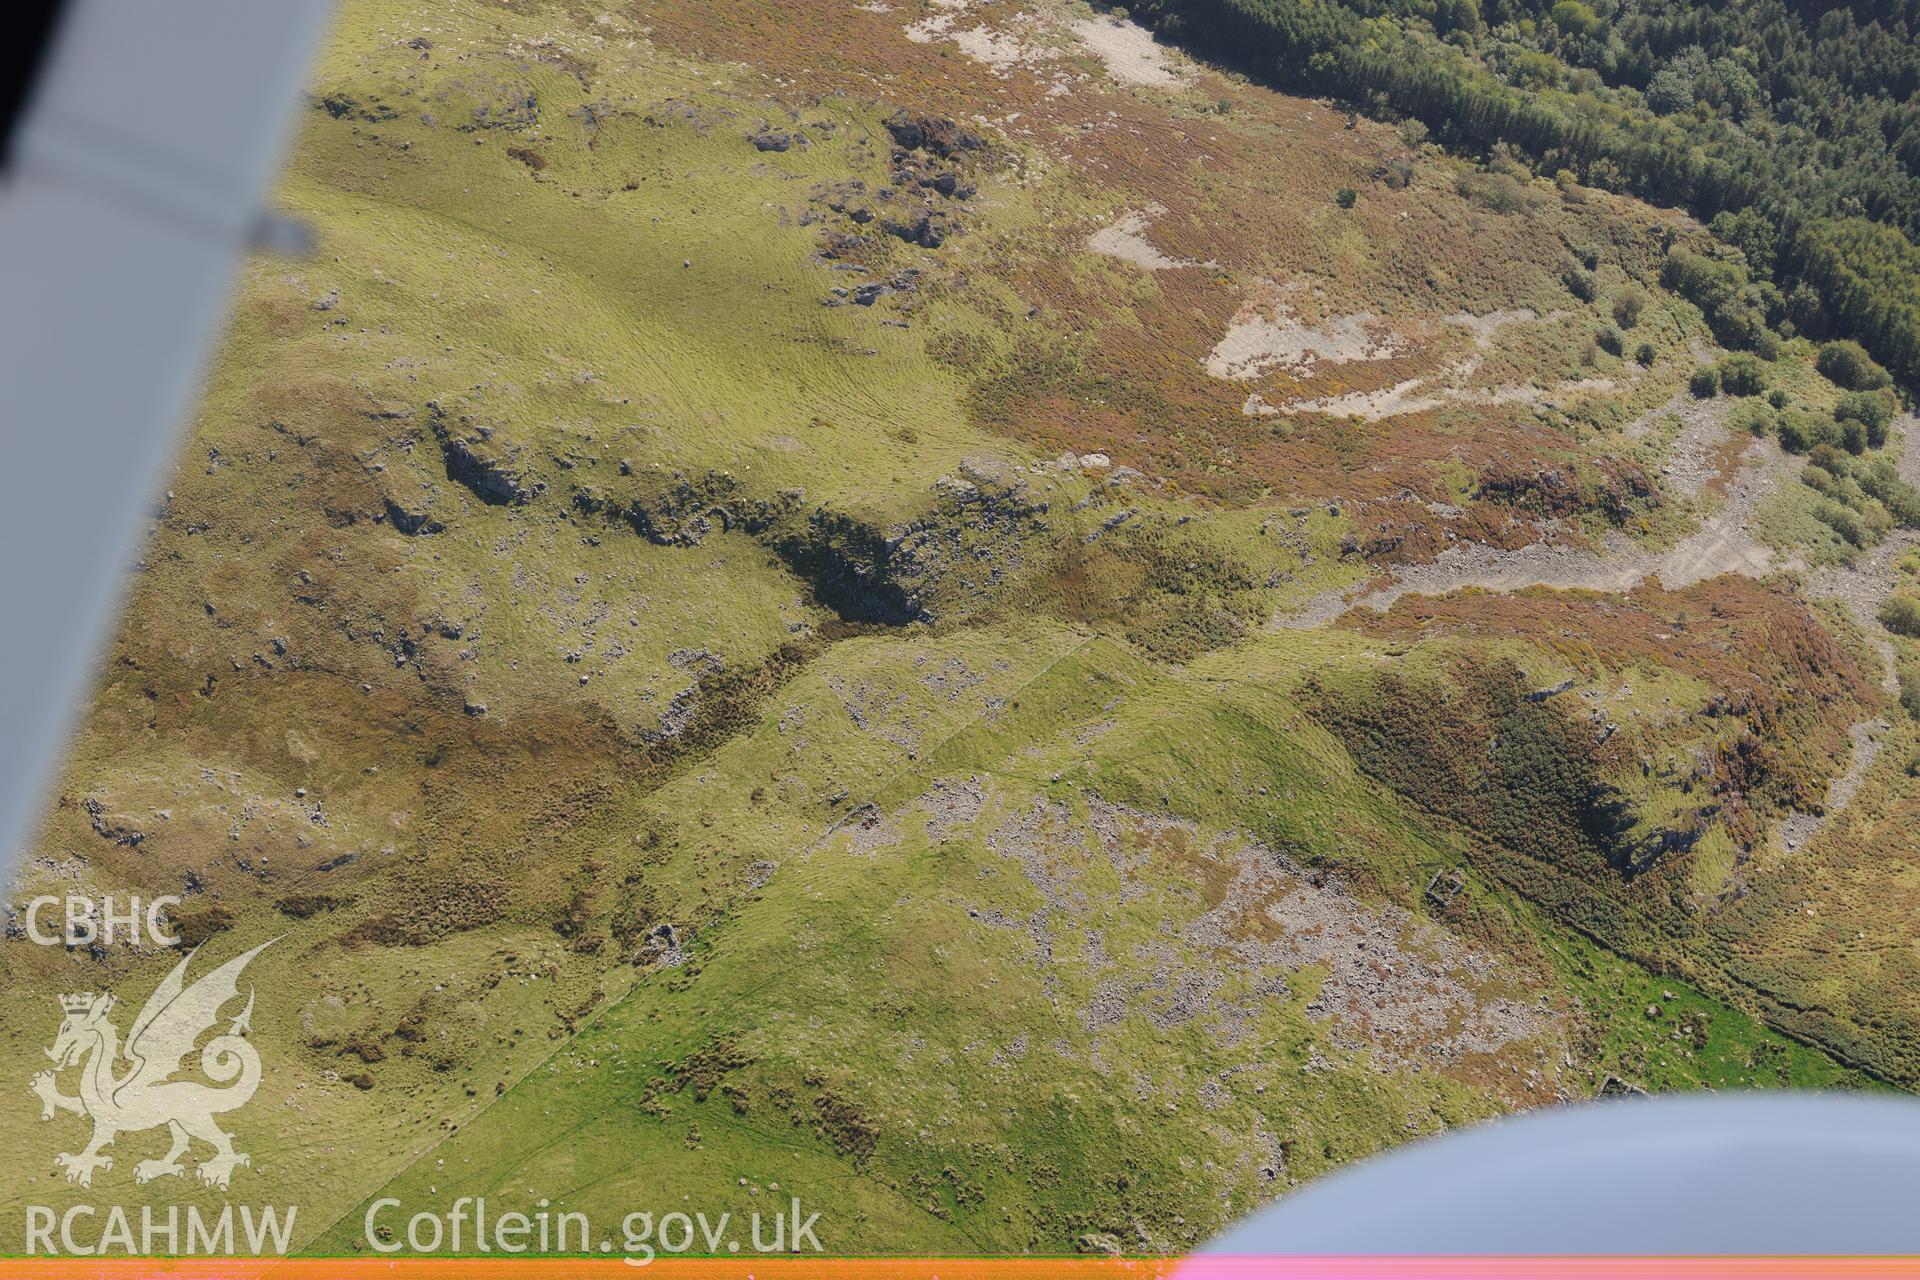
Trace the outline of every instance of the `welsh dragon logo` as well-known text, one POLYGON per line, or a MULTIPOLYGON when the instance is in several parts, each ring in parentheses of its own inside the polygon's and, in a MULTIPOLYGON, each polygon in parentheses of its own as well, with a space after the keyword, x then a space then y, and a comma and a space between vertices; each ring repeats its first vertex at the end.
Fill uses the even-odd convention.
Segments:
POLYGON ((214 1084, 176 1078, 204 1032, 216 1025, 223 1007, 239 996, 238 981, 243 968, 271 942, 255 947, 185 986, 185 972, 196 951, 181 960, 161 983, 132 1022, 124 1047, 109 1015, 116 1003, 111 994, 79 993, 59 997, 65 1016, 48 1055, 56 1069, 35 1074, 30 1088, 42 1100, 42 1121, 64 1110, 86 1116, 95 1128, 83 1152, 57 1154, 55 1164, 70 1182, 89 1188, 95 1170, 112 1168, 112 1158, 101 1153, 118 1135, 166 1126, 172 1143, 164 1157, 137 1162, 134 1172, 138 1183, 185 1172, 180 1161, 196 1138, 214 1150, 194 1171, 200 1183, 226 1189, 236 1166, 250 1164, 250 1157, 233 1149, 232 1136, 219 1127, 214 1117, 243 1106, 254 1095, 262 1075, 259 1054, 245 1037, 254 1003, 250 987, 244 1009, 198 1051, 199 1068, 214 1084), (60 1093, 57 1073, 79 1066, 78 1095, 60 1093))

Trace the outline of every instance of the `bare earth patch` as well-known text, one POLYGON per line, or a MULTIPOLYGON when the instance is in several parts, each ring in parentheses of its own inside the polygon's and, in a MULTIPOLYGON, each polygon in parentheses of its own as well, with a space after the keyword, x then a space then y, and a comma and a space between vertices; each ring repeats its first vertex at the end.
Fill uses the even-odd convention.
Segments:
MULTIPOLYGON (((934 0, 935 7, 943 11, 914 21, 904 28, 909 41, 925 44, 943 40, 953 43, 969 58, 1002 73, 1017 67, 1036 65, 1051 58, 1045 48, 1027 41, 1015 34, 981 25, 961 26, 961 20, 969 7, 968 0, 934 0)), ((1016 21, 1032 24, 1024 15, 1016 21)))
POLYGON ((1678 416, 1680 428, 1667 455, 1662 474, 1670 491, 1692 497, 1701 496, 1711 482, 1721 477, 1716 455, 1727 434, 1724 403, 1718 399, 1700 400, 1684 389, 1653 414, 1629 427, 1626 432, 1630 438, 1641 438, 1651 431, 1653 422, 1666 415, 1678 416))
POLYGON ((1278 367, 1303 376, 1311 372, 1321 360, 1337 364, 1385 359, 1399 352, 1400 338, 1391 332, 1377 335, 1378 321, 1370 312, 1331 316, 1314 326, 1304 322, 1285 301, 1255 301, 1242 308, 1229 328, 1203 362, 1210 376, 1233 381, 1248 381, 1278 367))
POLYGON ((1590 378, 1569 381, 1551 389, 1525 384, 1485 388, 1437 387, 1437 393, 1421 393, 1429 384, 1428 379, 1409 379, 1386 389, 1295 401, 1279 406, 1249 404, 1244 410, 1250 416, 1263 413, 1313 413, 1333 417, 1374 421, 1437 408, 1449 402, 1493 406, 1509 404, 1557 405, 1582 395, 1603 393, 1613 390, 1616 384, 1609 378, 1590 378))
MULTIPOLYGON (((1442 317, 1446 323, 1468 330, 1473 336, 1476 346, 1482 350, 1490 349, 1500 329, 1508 325, 1529 322, 1540 318, 1531 308, 1501 309, 1481 315, 1462 310, 1442 317)), ((1556 318, 1563 313, 1555 312, 1547 318, 1556 318)))
POLYGON ((1333 417, 1371 421, 1440 407, 1445 401, 1436 397, 1418 394, 1426 380, 1417 378, 1403 381, 1389 388, 1290 402, 1282 406, 1263 406, 1270 412, 1293 414, 1305 412, 1333 417))
POLYGON ((1186 82, 1170 61, 1166 50, 1156 42, 1151 32, 1131 21, 1104 17, 1075 21, 1070 28, 1084 45, 1103 62, 1109 75, 1118 80, 1139 85, 1170 87, 1186 82))
POLYGON ((1147 239, 1145 234, 1151 221, 1167 212, 1161 205, 1150 205, 1143 209, 1126 213, 1112 224, 1096 231, 1087 238, 1086 247, 1092 252, 1122 260, 1148 271, 1154 271, 1196 266, 1209 267, 1215 264, 1170 257, 1164 254, 1147 239))
MULTIPOLYGON (((1465 380, 1480 369, 1503 328, 1542 320, 1530 307, 1476 314, 1462 310, 1440 317, 1441 323, 1468 331, 1477 353, 1444 364, 1436 375, 1406 379, 1389 387, 1274 403, 1255 392, 1242 407, 1248 417, 1303 413, 1372 422, 1436 409, 1448 404, 1563 406, 1578 397, 1615 391, 1615 380, 1604 377, 1580 378, 1547 388, 1529 383, 1481 387, 1467 385, 1465 380)), ((1207 371, 1214 376, 1244 382, 1279 367, 1299 376, 1311 375, 1316 360, 1343 363, 1382 359, 1399 354, 1406 339, 1398 333, 1374 336, 1380 322, 1368 312, 1334 317, 1310 328, 1297 318, 1284 300, 1249 303, 1206 360, 1207 371)), ((1553 312, 1545 320, 1558 319, 1563 313, 1553 312)))
MULTIPOLYGON (((916 43, 951 42, 971 59, 1003 75, 1016 68, 1057 67, 1069 37, 1098 59, 1111 79, 1127 84, 1175 89, 1187 83, 1186 74, 1147 29, 1129 20, 1110 17, 1085 18, 1062 26, 1054 19, 1030 13, 1016 14, 1004 27, 973 21, 971 0, 933 0, 934 12, 905 25, 906 38, 916 43)), ((1067 77, 1051 85, 1050 97, 1070 91, 1067 77)))

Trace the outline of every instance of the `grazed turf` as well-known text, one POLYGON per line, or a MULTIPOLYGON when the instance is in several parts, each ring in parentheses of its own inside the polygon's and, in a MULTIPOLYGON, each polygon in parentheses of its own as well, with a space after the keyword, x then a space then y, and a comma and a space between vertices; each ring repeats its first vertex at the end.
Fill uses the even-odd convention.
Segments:
MULTIPOLYGON (((929 8, 722 2, 600 14, 566 4, 414 8, 350 4, 327 50, 281 197, 319 236, 312 259, 253 262, 89 709, 17 892, 178 892, 203 965, 276 937, 251 970, 265 1082, 231 1126, 252 1157, 231 1197, 300 1205, 299 1248, 359 1252, 364 1206, 385 1195, 425 1209, 484 1194, 499 1207, 751 1213, 798 1194, 833 1252, 1180 1249, 1290 1186, 1414 1136, 1600 1090, 1912 1082, 1911 718, 1884 695, 1875 638, 1777 573, 1591 592, 1414 596, 1305 631, 1268 623, 1467 546, 1661 557, 1715 516, 1727 487, 1664 470, 1685 428, 1660 417, 1694 367, 1701 317, 1655 283, 1668 213, 1536 180, 1503 212, 1463 163, 1382 123, 1266 92, 1177 59, 1171 82, 1116 81, 1074 34, 1073 6, 990 6, 915 41, 929 8), (1845 768, 1849 725, 1885 714, 1893 723, 1854 801, 1790 858, 1771 835, 1845 768), (1595 345, 1615 294, 1642 288, 1649 369, 1595 345), (1369 419, 1309 407, 1408 385, 1432 406, 1369 419), (973 23, 1032 47, 1002 67, 981 63, 973 23), (1209 357, 1238 329, 1260 371, 1209 373, 1209 357), (931 245, 880 228, 927 209, 950 234, 931 245), (1121 223, 1160 256, 1103 253, 1095 234, 1121 223)), ((134 1010, 175 956, 45 949, 9 935, 0 1080, 41 1070, 64 990, 111 989, 134 1010)), ((221 1203, 221 1192, 130 1180, 160 1135, 128 1135, 89 1192, 50 1171, 84 1132, 17 1089, 6 1112, 30 1150, 0 1184, 8 1249, 27 1202, 221 1203)), ((1784 566, 1852 554, 1785 468, 1757 522, 1784 566)), ((1835 399, 1796 342, 1769 375, 1811 413, 1835 399)))

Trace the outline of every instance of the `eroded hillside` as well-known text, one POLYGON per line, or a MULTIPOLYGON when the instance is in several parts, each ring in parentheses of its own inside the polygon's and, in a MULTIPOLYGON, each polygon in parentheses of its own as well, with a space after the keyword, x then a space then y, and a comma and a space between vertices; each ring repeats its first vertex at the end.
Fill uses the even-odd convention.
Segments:
MULTIPOLYGON (((15 892, 180 894, 179 932, 213 959, 277 938, 254 963, 262 1088, 232 1125, 253 1157, 231 1194, 300 1204, 298 1248, 355 1253, 370 1201, 547 1200, 603 1218, 692 1198, 716 1212, 799 1194, 831 1252, 1172 1250, 1339 1164, 1444 1127, 1606 1090, 1910 1084, 1920 1077, 1908 887, 1915 881, 1913 646, 1888 608, 1919 576, 1914 455, 1891 392, 1842 386, 1805 339, 1766 362, 1724 352, 1672 280, 1674 254, 1726 254, 1682 214, 1440 151, 1416 127, 1257 87, 1164 46, 1122 16, 1053 1, 355 4, 330 40, 280 195, 317 233, 312 257, 253 261, 78 738, 15 892)), ((136 1008, 176 959, 157 949, 39 947, 13 929, 1 1046, 19 1081, 41 1068, 64 992, 96 988, 136 1008)), ((8 1200, 223 1201, 182 1178, 134 1184, 131 1154, 83 1193, 50 1165, 74 1138, 20 1088, 6 1111, 34 1149, 2 1183, 8 1200)))

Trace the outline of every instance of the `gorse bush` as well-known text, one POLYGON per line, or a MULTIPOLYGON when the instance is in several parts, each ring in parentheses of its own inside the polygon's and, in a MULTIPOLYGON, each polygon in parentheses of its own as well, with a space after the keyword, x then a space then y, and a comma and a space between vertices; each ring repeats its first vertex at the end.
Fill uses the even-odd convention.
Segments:
POLYGON ((1792 453, 1805 453, 1819 445, 1838 445, 1840 437, 1836 424, 1829 418, 1802 408, 1791 408, 1781 412, 1776 420, 1776 433, 1783 448, 1792 453))
POLYGON ((1920 528, 1920 490, 1901 479, 1893 463, 1883 457, 1864 459, 1853 456, 1843 443, 1819 442, 1807 450, 1808 464, 1801 473, 1801 481, 1840 509, 1816 508, 1814 515, 1854 546, 1874 545, 1896 525, 1920 528))
POLYGON ((1718 340, 1730 348, 1755 351, 1768 360, 1776 357, 1778 340, 1768 327, 1768 315, 1777 305, 1771 286, 1754 284, 1742 263, 1677 247, 1669 252, 1662 278, 1668 286, 1699 307, 1718 340))
POLYGON ((1861 455, 1868 446, 1867 434, 1864 425, 1857 420, 1847 419, 1835 419, 1841 445, 1849 454, 1861 455))
POLYGON ((1752 355, 1744 353, 1736 353, 1723 358, 1718 364, 1718 379, 1720 387, 1729 395, 1742 396, 1759 396, 1768 389, 1765 369, 1761 361, 1752 355))
MULTIPOLYGON (((1502 172, 1469 170, 1462 173, 1456 183, 1457 193, 1471 202, 1500 214, 1520 214, 1533 211, 1542 206, 1546 197, 1512 175, 1502 172)), ((1592 292, 1590 283, 1583 301, 1591 301, 1592 292)))
POLYGON ((1920 600, 1910 595, 1896 593, 1886 598, 1879 611, 1879 619, 1883 626, 1899 635, 1910 638, 1920 638, 1920 600))
POLYGON ((1884 390, 1866 392, 1851 392, 1843 396, 1835 408, 1834 415, 1837 422, 1856 422, 1860 424, 1868 444, 1876 448, 1884 445, 1888 438, 1888 431, 1897 407, 1892 395, 1884 390))
POLYGON ((1863 492, 1880 502, 1898 523, 1907 528, 1920 528, 1920 490, 1901 478, 1895 466, 1885 458, 1877 458, 1853 467, 1854 475, 1863 492))
POLYGON ((1890 381, 1886 371, 1871 358, 1859 343, 1849 340, 1838 340, 1824 343, 1819 350, 1816 363, 1819 372, 1837 385, 1854 391, 1871 390, 1886 387, 1890 381))
POLYGON ((1825 501, 1815 505, 1814 516, 1828 526, 1846 542, 1857 549, 1868 545, 1871 539, 1866 527, 1856 512, 1836 501, 1825 501))
POLYGON ((1727 425, 1732 429, 1758 436, 1776 434, 1778 415, 1763 403, 1755 400, 1743 400, 1732 407, 1727 416, 1727 425))
MULTIPOLYGON (((1899 698, 1901 706, 1916 720, 1920 720, 1920 668, 1910 663, 1902 663, 1898 671, 1899 698)), ((1911 776, 1920 776, 1920 753, 1908 762, 1907 773, 1911 776)))

